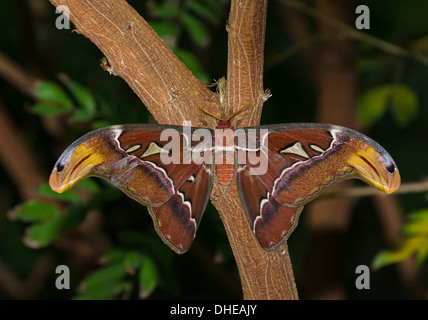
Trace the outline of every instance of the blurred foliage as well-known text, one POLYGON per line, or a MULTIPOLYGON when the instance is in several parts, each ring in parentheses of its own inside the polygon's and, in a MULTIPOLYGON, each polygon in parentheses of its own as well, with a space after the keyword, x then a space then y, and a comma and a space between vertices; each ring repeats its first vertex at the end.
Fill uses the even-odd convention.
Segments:
POLYGON ((359 120, 362 125, 369 126, 374 125, 384 114, 389 108, 392 115, 398 125, 407 125, 417 114, 419 108, 417 94, 410 88, 403 85, 381 85, 364 92, 361 96, 358 104, 357 115, 359 120))
POLYGON ((91 124, 95 127, 104 126, 115 123, 108 120, 112 115, 113 108, 108 101, 102 99, 101 97, 97 98, 86 88, 75 81, 69 79, 65 76, 62 77, 64 89, 61 84, 49 81, 40 81, 36 84, 35 91, 35 99, 38 102, 31 107, 32 112, 41 116, 53 116, 66 115, 68 122, 72 125, 75 123, 86 123, 91 124), (101 122, 99 126, 97 121, 101 122))
MULTIPOLYGON (((104 299, 119 296, 130 299, 134 286, 139 288, 138 297, 144 299, 150 296, 158 284, 158 272, 156 264, 151 256, 135 250, 125 252, 123 243, 121 248, 111 250, 100 258, 106 265, 86 277, 79 286, 80 291, 74 299, 104 299)), ((69 190, 61 194, 57 194, 51 190, 48 184, 42 185, 36 192, 40 195, 67 203, 66 209, 62 213, 56 205, 34 200, 27 201, 15 211, 15 217, 19 220, 30 223, 23 241, 28 246, 35 248, 41 248, 49 245, 62 233, 79 225, 84 219, 86 214, 90 209, 97 208, 97 200, 101 195, 105 202, 105 198, 100 188, 90 180, 86 180, 78 186, 96 194, 88 201, 79 196, 77 192, 69 190)), ((189 50, 176 47, 182 32, 186 32, 193 44, 198 47, 206 46, 210 40, 210 35, 203 21, 219 26, 224 10, 218 1, 172 1, 168 3, 156 4, 153 9, 153 19, 150 24, 160 36, 166 39, 176 54, 199 79, 204 82, 209 81, 206 74, 196 58, 189 50), (170 5, 175 3, 177 7, 170 5)), ((30 110, 40 116, 55 116, 66 115, 68 123, 72 126, 78 123, 96 127, 114 124, 112 109, 110 102, 92 94, 90 89, 64 75, 60 75, 61 83, 50 81, 38 81, 34 91, 35 103, 30 110)), ((107 71, 107 63, 103 57, 101 64, 107 71)))
MULTIPOLYGON (((37 188, 37 199, 23 201, 8 173, 0 167, 3 179, 0 185, 0 209, 5 212, 0 221, 0 261, 21 278, 25 278, 35 267, 38 258, 47 253, 54 255, 56 264, 72 264, 73 260, 56 245, 56 240, 73 233, 95 211, 103 213, 102 229, 109 241, 109 248, 100 254, 96 261, 72 272, 72 289, 60 295, 64 298, 82 299, 223 298, 240 298, 239 277, 223 227, 213 207, 209 205, 191 250, 183 256, 177 256, 158 238, 146 209, 130 200, 119 191, 102 180, 85 180, 74 189, 61 194, 54 193, 46 183, 37 188), (203 252, 214 255, 219 266, 225 267, 236 282, 236 292, 204 264, 203 252)), ((46 1, 5 1, 0 14, 3 31, 0 36, 2 52, 42 79, 34 89, 34 100, 23 94, 4 79, 0 79, 0 89, 2 100, 46 173, 50 171, 62 150, 75 139, 92 129, 112 124, 153 121, 139 99, 120 78, 109 76, 107 62, 98 63, 103 56, 91 42, 75 32, 55 29, 55 9, 46 1), (51 136, 44 126, 44 121, 50 118, 60 119, 65 136, 51 136), (25 27, 24 19, 30 19, 31 29, 25 27)), ((428 176, 426 144, 428 113, 427 66, 412 59, 388 54, 363 42, 357 42, 356 71, 359 91, 356 116, 365 132, 384 146, 395 159, 404 182, 419 181, 428 176)), ((427 245, 427 208, 428 195, 404 194, 398 197, 408 220, 403 229, 405 239, 399 247, 387 250, 378 216, 369 198, 361 199, 356 206, 344 247, 346 253, 344 267, 348 298, 407 298, 396 271, 388 265, 415 255, 428 284, 427 245), (374 285, 371 290, 362 292, 355 289, 355 265, 373 265, 379 270, 371 274, 374 285)), ((208 84, 226 74, 227 36, 225 29, 228 10, 228 1, 206 0, 128 1, 150 24, 178 56, 201 81, 208 84)), ((270 68, 265 71, 264 86, 274 94, 263 109, 262 123, 299 122, 313 122, 316 114, 317 84, 310 69, 300 55, 301 49, 316 42, 301 44, 287 34, 282 24, 283 16, 269 3, 265 49, 266 63, 270 68), (274 60, 284 52, 286 59, 274 60)), ((427 3, 423 0, 393 0, 386 3, 370 3, 371 29, 363 32, 404 48, 422 57, 427 57, 428 37, 427 3)), ((304 228, 305 213, 290 239, 289 247, 300 297, 305 299, 305 254, 309 240, 304 228)), ((37 297, 43 298, 59 297, 53 280, 49 278, 37 297)), ((10 297, 0 286, 0 299, 10 297)), ((317 22, 308 19, 312 28, 317 22)))
POLYGON ((375 257, 373 261, 373 267, 377 269, 385 266, 405 260, 414 255, 416 255, 418 264, 422 265, 428 257, 428 209, 420 209, 422 210, 415 211, 408 214, 408 221, 403 227, 402 231, 405 236, 405 238, 401 244, 396 248, 379 252, 375 257))
POLYGON ((113 248, 104 254, 100 259, 104 266, 95 271, 83 280, 79 287, 81 292, 74 298, 79 300, 96 299, 107 299, 121 294, 123 299, 129 299, 136 283, 139 285, 139 297, 143 299, 148 297, 156 287, 158 282, 158 273, 156 265, 153 259, 149 256, 142 254, 138 251, 125 251, 121 248, 113 248))
POLYGON ((211 40, 209 26, 218 28, 224 19, 226 12, 220 1, 210 0, 191 0, 189 1, 166 1, 157 3, 153 6, 152 17, 149 21, 150 26, 155 30, 160 37, 164 39, 177 56, 193 73, 197 78, 206 84, 210 79, 194 54, 190 51, 178 46, 183 35, 187 35, 193 45, 200 48, 207 47, 211 40))
MULTIPOLYGON (((51 190, 47 183, 40 186, 35 192, 49 199, 62 201, 67 204, 66 209, 61 213, 59 206, 54 204, 32 199, 15 208, 11 217, 25 222, 32 223, 27 229, 24 241, 28 246, 35 248, 43 247, 49 245, 61 232, 75 227, 84 220, 84 205, 85 201, 79 196, 77 192, 73 190, 69 190, 59 194, 51 190)), ((90 180, 85 180, 77 186, 90 192, 98 192, 98 187, 93 187, 96 185, 90 180)))

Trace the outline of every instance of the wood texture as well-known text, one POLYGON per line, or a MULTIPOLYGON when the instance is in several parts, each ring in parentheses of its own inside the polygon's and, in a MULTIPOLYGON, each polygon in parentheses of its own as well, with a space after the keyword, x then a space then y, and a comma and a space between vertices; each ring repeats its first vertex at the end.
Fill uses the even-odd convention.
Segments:
MULTIPOLYGON (((260 247, 248 223, 237 192, 236 185, 232 185, 228 190, 222 189, 215 183, 211 199, 218 210, 225 227, 239 270, 243 291, 244 299, 299 299, 295 283, 291 262, 289 257, 287 243, 283 245, 282 250, 267 252, 260 247)), ((264 96, 263 81, 264 43, 267 0, 232 1, 227 28, 228 34, 228 65, 227 74, 228 84, 227 103, 236 110, 251 102, 250 114, 242 122, 242 126, 259 125, 264 96)))
MULTIPOLYGON (((201 107, 220 115, 219 97, 196 79, 134 9, 122 0, 50 0, 55 6, 66 5, 70 10, 70 19, 76 27, 76 31, 90 39, 103 53, 108 60, 111 74, 122 77, 150 111, 159 123, 181 125, 184 120, 200 123, 201 114, 195 107, 201 107)), ((216 181, 211 199, 218 210, 225 227, 238 266, 245 299, 297 299, 298 296, 286 243, 279 251, 266 252, 258 244, 251 230, 238 196, 235 184, 228 190, 221 189, 216 181)), ((235 111, 247 103, 251 103, 251 112, 243 121, 242 125, 255 125, 259 123, 264 96, 263 83, 263 51, 267 0, 232 1, 227 29, 229 33, 228 70, 228 89, 227 102, 235 111)))

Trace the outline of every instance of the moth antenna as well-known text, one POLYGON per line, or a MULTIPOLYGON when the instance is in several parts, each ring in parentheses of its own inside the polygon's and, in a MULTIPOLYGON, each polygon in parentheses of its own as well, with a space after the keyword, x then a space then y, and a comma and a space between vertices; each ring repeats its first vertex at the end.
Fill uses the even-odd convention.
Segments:
POLYGON ((240 119, 236 122, 235 127, 238 127, 244 119, 245 117, 245 115, 244 115, 240 118, 242 119, 240 119))
POLYGON ((199 119, 199 120, 205 127, 209 127, 209 124, 205 121, 203 119, 199 119))
POLYGON ((240 109, 235 112, 227 119, 225 120, 229 121, 237 115, 243 112, 247 109, 248 109, 251 104, 249 103, 248 103, 245 105, 240 109))
POLYGON ((201 108, 197 107, 195 107, 199 110, 207 115, 208 115, 218 120, 218 121, 222 121, 222 118, 219 117, 201 108))

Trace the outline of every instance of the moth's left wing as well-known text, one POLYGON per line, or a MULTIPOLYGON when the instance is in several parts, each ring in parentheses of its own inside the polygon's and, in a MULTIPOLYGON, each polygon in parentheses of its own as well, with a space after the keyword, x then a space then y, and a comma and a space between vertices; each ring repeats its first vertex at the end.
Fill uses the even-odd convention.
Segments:
POLYGON ((296 224, 299 213, 304 205, 315 198, 335 184, 346 179, 357 178, 362 180, 387 193, 397 190, 400 184, 400 177, 398 169, 390 155, 377 143, 371 139, 353 130, 337 126, 321 124, 303 124, 294 124, 271 125, 247 128, 240 128, 246 135, 248 144, 245 148, 238 145, 238 171, 237 186, 252 227, 259 241, 264 248, 275 248, 282 240, 288 237, 296 224), (251 184, 257 184, 258 199, 252 199, 252 194, 249 190, 251 184), (283 207, 277 207, 276 203, 283 207), (288 221, 285 217, 291 217, 288 221))
POLYGON ((192 141, 193 131, 198 129, 173 126, 138 124, 136 125, 122 125, 107 127, 90 132, 77 140, 67 148, 58 160, 53 170, 49 181, 52 189, 59 192, 69 189, 85 177, 94 176, 104 178, 120 189, 131 198, 148 207, 155 226, 156 230, 165 243, 178 253, 183 253, 188 250, 194 238, 209 197, 212 185, 212 172, 209 147, 213 143, 208 139, 204 140, 208 147, 192 141), (199 145, 199 150, 206 153, 206 161, 198 163, 193 161, 192 151, 195 144, 199 145))
POLYGON ((171 249, 180 254, 184 253, 189 250, 195 236, 210 196, 213 182, 212 165, 208 164, 204 164, 198 168, 197 172, 186 180, 176 193, 164 204, 158 207, 149 207, 148 210, 154 222, 156 230, 163 240, 171 249))
POLYGON ((238 191, 240 195, 241 201, 256 237, 262 247, 267 250, 274 249, 284 240, 288 238, 297 226, 299 217, 304 206, 293 208, 280 205, 272 196, 269 189, 263 184, 257 175, 250 174, 250 170, 244 168, 244 166, 240 166, 238 170, 237 181, 238 191))

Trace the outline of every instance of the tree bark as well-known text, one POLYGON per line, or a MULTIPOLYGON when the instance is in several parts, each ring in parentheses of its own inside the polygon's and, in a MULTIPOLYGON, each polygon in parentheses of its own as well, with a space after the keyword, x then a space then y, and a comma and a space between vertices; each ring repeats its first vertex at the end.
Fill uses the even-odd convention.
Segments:
MULTIPOLYGON (((201 107, 216 114, 221 114, 219 97, 194 77, 136 11, 123 0, 50 0, 55 6, 66 5, 70 11, 70 18, 79 32, 88 38, 99 47, 108 60, 110 67, 106 67, 112 74, 122 77, 141 100, 159 123, 181 125, 184 120, 197 124, 203 116, 195 107, 201 107)), ((216 177, 211 199, 218 210, 225 227, 238 267, 245 299, 294 299, 298 297, 286 243, 279 251, 268 252, 262 249, 255 238, 241 204, 234 184, 227 191, 218 186, 216 177)), ((263 54, 267 0, 242 0, 232 2, 227 29, 229 33, 227 106, 236 110, 248 103, 252 105, 241 125, 255 125, 259 124, 262 105, 264 100, 263 83, 263 54)))

